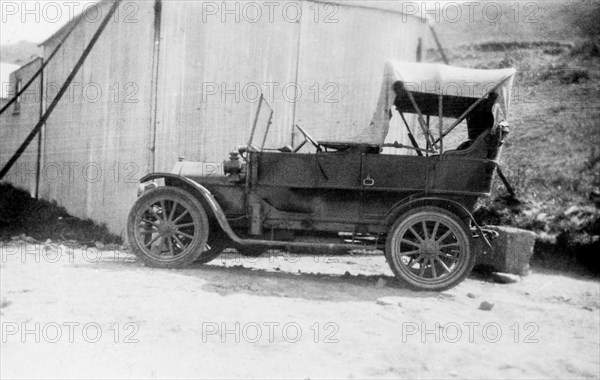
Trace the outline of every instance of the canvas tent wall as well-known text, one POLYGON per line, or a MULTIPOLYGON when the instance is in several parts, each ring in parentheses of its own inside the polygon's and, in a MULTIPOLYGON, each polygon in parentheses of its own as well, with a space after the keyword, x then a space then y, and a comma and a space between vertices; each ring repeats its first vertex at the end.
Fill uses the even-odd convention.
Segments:
MULTIPOLYGON (((264 91, 275 110, 270 144, 282 145, 291 143, 294 123, 299 123, 318 138, 336 138, 352 133, 371 119, 381 84, 381 72, 387 59, 392 58, 414 61, 426 44, 429 31, 422 19, 387 10, 351 3, 335 4, 311 1, 278 2, 280 8, 301 9, 302 17, 297 19, 291 11, 251 22, 242 16, 240 22, 223 21, 223 9, 214 17, 207 17, 207 5, 215 2, 169 0, 123 2, 117 14, 101 37, 65 96, 59 103, 44 129, 42 167, 50 165, 61 169, 60 177, 52 181, 43 178, 40 184, 40 196, 56 201, 74 215, 106 223, 113 232, 123 234, 126 215, 135 198, 137 179, 150 171, 168 171, 179 156, 198 161, 222 162, 233 147, 246 143, 257 103, 256 90, 264 91), (319 19, 315 18, 315 9, 320 11, 319 19)), ((59 53, 45 71, 46 102, 51 101, 113 2, 104 0, 78 24, 59 53)), ((42 44, 46 56, 53 50, 68 28, 69 24, 42 44)), ((389 138, 403 140, 403 130, 397 127, 397 135, 389 138)), ((250 2, 218 2, 239 3, 242 10, 250 2)))
MULTIPOLYGON (((40 117, 41 104, 42 78, 38 77, 29 88, 17 101, 0 116, 0 166, 4 165, 29 133, 40 117)), ((38 174, 39 144, 39 134, 23 154, 17 163, 9 172, 4 181, 29 192, 32 196, 36 197, 38 184, 37 175, 43 175, 42 169, 38 174)), ((38 58, 10 73, 7 89, 7 95, 12 98, 22 84, 28 82, 41 66, 42 59, 38 58)))
MULTIPOLYGON (((229 150, 246 142, 258 100, 258 89, 262 90, 275 111, 270 144, 281 146, 290 142, 294 123, 298 123, 317 138, 337 139, 353 133, 362 125, 369 122, 379 94, 382 68, 389 57, 401 57, 415 61, 419 44, 428 37, 428 27, 415 17, 404 18, 399 13, 370 8, 304 1, 278 2, 280 11, 301 7, 298 12, 305 16, 296 22, 293 14, 286 17, 274 11, 274 23, 265 16, 257 22, 223 22, 222 17, 208 17, 202 23, 203 9, 197 2, 183 1, 163 2, 163 19, 160 62, 156 163, 158 168, 168 169, 179 155, 193 160, 221 162, 229 150), (315 19, 315 9, 320 9, 320 19, 315 19)), ((402 132, 396 138, 404 139, 402 132)))
MULTIPOLYGON (((55 200, 75 216, 92 219, 107 224, 112 231, 122 234, 124 217, 135 196, 136 180, 141 174, 150 170, 150 127, 152 120, 151 84, 153 60, 154 18, 154 2, 140 1, 135 3, 123 2, 116 17, 110 22, 67 92, 47 122, 44 133, 42 167, 52 166, 61 170, 56 180, 43 180, 40 186, 40 195, 46 199, 55 200), (136 22, 126 22, 131 11, 128 4, 135 4, 136 22)), ((89 12, 73 31, 56 57, 49 64, 45 71, 45 99, 51 102, 92 37, 113 1, 103 1, 98 5, 97 13, 89 12)), ((49 55, 69 26, 68 25, 42 44, 45 56, 49 55)))

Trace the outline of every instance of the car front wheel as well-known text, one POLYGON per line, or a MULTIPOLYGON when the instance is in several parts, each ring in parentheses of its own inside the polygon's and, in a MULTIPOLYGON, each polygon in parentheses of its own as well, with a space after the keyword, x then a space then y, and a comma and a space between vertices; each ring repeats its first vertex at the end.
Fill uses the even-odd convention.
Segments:
POLYGON ((161 187, 146 192, 137 199, 129 214, 127 226, 129 243, 133 253, 141 259, 147 266, 163 268, 180 268, 188 265, 195 261, 207 247, 209 224, 206 213, 200 202, 193 197, 188 192, 172 187, 161 187))
POLYGON ((228 239, 222 231, 218 230, 210 230, 209 237, 207 243, 199 256, 195 259, 194 264, 205 264, 210 262, 219 257, 225 249, 227 249, 231 244, 228 239))
POLYGON ((436 207, 421 207, 410 211, 403 215, 394 223, 389 231, 386 243, 385 254, 389 265, 397 278, 408 287, 415 290, 441 291, 455 286, 467 277, 475 263, 475 256, 471 250, 471 236, 468 228, 463 221, 454 214, 446 210, 436 207))

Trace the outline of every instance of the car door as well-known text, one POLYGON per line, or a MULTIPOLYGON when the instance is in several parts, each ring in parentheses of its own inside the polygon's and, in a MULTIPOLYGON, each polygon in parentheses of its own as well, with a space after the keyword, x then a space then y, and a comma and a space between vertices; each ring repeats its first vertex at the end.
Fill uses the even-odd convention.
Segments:
POLYGON ((361 168, 361 154, 355 151, 348 150, 340 152, 320 152, 316 153, 316 167, 314 172, 317 177, 316 184, 320 188, 355 190, 359 190, 361 186, 360 184, 361 168))
POLYGON ((361 184, 364 189, 394 191, 425 191, 428 186, 428 178, 432 164, 432 159, 427 157, 394 155, 371 154, 367 154, 362 157, 361 168, 361 184))

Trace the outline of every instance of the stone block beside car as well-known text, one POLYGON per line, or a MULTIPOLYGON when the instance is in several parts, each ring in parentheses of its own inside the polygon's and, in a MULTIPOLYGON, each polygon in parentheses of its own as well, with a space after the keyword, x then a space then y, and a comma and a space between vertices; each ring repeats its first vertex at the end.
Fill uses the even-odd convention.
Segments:
POLYGON ((498 236, 490 241, 492 247, 491 251, 488 247, 483 248, 484 253, 479 255, 477 263, 477 267, 485 267, 494 271, 498 272, 522 275, 526 275, 529 268, 529 262, 532 257, 536 238, 536 234, 533 232, 517 228, 501 226, 485 226, 485 229, 491 230, 497 232, 498 236))

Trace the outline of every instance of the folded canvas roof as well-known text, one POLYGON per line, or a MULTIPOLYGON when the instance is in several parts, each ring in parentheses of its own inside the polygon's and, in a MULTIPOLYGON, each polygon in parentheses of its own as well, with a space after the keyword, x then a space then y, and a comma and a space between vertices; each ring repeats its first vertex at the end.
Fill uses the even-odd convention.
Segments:
POLYGON ((388 61, 385 66, 382 88, 376 109, 371 122, 369 126, 365 126, 357 136, 353 137, 351 141, 382 145, 388 133, 390 119, 394 105, 399 112, 412 113, 418 113, 410 98, 412 97, 422 115, 439 116, 439 96, 443 95, 443 117, 459 118, 481 98, 489 98, 496 101, 491 106, 494 117, 494 127, 499 123, 508 118, 508 114, 510 98, 510 90, 516 70, 511 68, 507 69, 487 70, 463 68, 440 64, 419 63, 396 61, 388 61))

